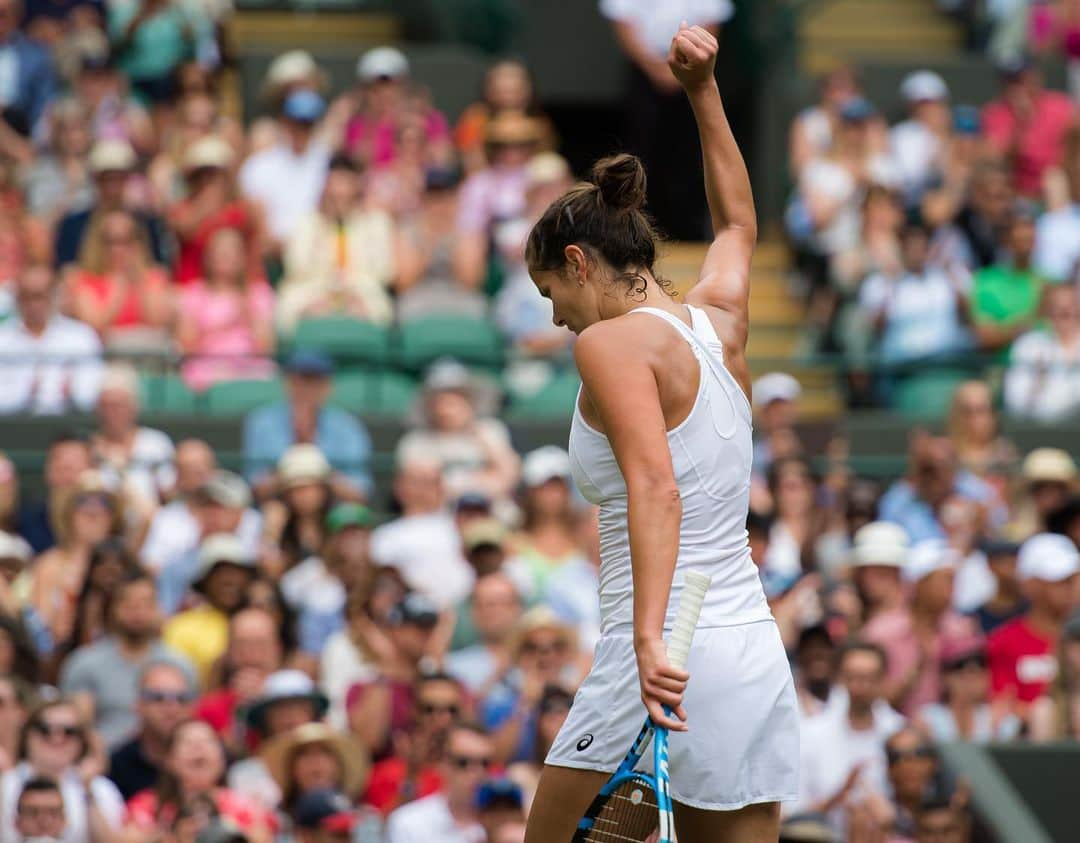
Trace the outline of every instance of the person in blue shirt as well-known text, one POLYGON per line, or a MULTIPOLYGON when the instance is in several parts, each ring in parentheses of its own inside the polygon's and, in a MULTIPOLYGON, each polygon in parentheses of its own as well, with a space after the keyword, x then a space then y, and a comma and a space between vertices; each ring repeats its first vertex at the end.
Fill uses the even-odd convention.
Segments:
POLYGON ((332 386, 333 363, 325 354, 312 350, 298 350, 286 361, 286 401, 253 410, 245 419, 243 441, 246 476, 257 492, 264 492, 272 480, 274 470, 281 455, 294 443, 313 443, 320 449, 334 468, 364 497, 369 496, 373 487, 370 466, 372 447, 369 433, 358 419, 343 409, 327 406, 332 386))
POLYGON ((0 113, 0 120, 24 138, 30 136, 39 125, 49 104, 59 94, 59 81, 49 53, 43 46, 28 38, 18 27, 23 11, 20 0, 0 0, 0 113))

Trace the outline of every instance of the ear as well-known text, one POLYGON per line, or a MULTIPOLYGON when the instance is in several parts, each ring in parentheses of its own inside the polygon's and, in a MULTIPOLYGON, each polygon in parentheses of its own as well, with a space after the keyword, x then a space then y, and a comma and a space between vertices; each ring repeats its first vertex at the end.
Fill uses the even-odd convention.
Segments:
POLYGON ((578 245, 574 244, 568 244, 563 251, 567 261, 569 277, 572 279, 583 283, 586 280, 588 271, 588 257, 578 245))

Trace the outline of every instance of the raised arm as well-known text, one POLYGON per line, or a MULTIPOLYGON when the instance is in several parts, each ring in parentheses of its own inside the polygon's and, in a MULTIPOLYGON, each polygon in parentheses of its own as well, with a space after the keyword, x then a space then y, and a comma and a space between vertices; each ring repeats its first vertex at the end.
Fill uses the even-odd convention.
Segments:
POLYGON ((748 172, 728 122, 715 78, 715 64, 719 42, 706 29, 695 27, 683 27, 673 39, 668 61, 672 72, 686 91, 698 125, 704 165, 705 186, 715 240, 707 253, 699 281, 687 296, 688 302, 716 307, 731 313, 740 322, 744 334, 748 311, 750 261, 757 236, 757 222, 748 172))

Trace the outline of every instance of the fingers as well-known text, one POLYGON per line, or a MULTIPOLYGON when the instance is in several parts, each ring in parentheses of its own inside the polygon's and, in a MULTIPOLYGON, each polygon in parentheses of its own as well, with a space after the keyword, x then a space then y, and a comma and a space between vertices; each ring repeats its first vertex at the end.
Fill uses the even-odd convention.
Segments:
POLYGON ((685 722, 686 713, 680 704, 670 715, 665 712, 662 705, 655 700, 646 699, 645 704, 648 712, 654 724, 676 732, 687 732, 688 728, 685 722))

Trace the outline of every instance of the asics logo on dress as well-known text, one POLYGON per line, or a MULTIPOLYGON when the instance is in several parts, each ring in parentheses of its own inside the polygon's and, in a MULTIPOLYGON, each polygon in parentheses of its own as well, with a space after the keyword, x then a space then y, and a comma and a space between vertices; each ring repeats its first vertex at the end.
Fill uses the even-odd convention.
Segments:
POLYGON ((588 748, 592 744, 594 737, 591 733, 587 733, 577 742, 576 747, 577 751, 581 752, 588 748))

